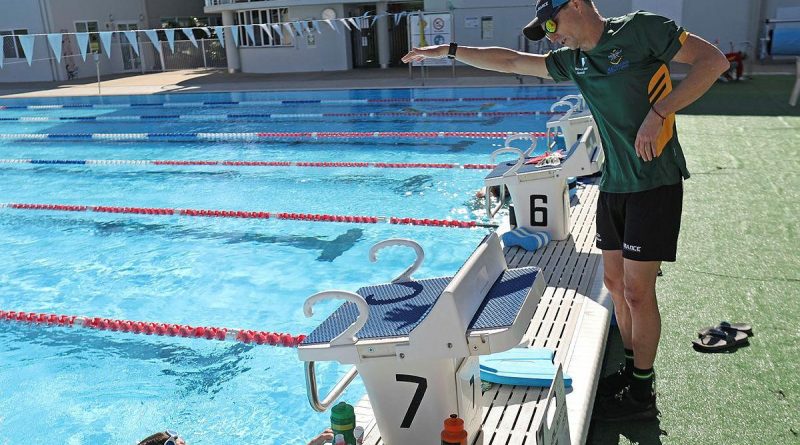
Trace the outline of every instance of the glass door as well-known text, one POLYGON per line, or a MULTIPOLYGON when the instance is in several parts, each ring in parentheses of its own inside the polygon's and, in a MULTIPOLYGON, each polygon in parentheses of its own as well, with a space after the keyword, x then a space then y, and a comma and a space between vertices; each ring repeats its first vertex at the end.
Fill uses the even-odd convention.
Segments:
MULTIPOLYGON (((120 44, 124 71, 137 71, 141 70, 141 59, 140 57, 133 48, 131 43, 127 39, 120 36, 120 44)), ((135 23, 117 23, 117 31, 124 31, 137 30, 139 26, 135 23)), ((137 40, 142 37, 137 32, 137 40)))

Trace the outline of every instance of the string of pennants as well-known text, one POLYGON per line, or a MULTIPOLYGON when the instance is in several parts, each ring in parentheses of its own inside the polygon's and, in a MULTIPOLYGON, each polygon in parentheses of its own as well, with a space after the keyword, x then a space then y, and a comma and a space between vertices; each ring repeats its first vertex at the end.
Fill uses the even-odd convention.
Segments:
MULTIPOLYGON (((198 46, 193 30, 200 30, 210 37, 212 28, 224 49, 226 42, 224 28, 230 29, 233 42, 236 47, 240 46, 240 36, 237 28, 243 28, 251 40, 255 41, 255 28, 260 27, 273 41, 273 32, 280 34, 283 30, 299 37, 315 33, 322 34, 324 28, 323 24, 327 24, 334 32, 341 33, 344 27, 349 31, 362 28, 358 21, 370 20, 369 26, 372 27, 380 17, 393 17, 395 27, 404 16, 415 14, 407 11, 396 13, 372 15, 370 11, 361 16, 335 19, 313 20, 297 20, 289 22, 266 24, 245 24, 222 26, 214 26, 115 31, 36 34, 26 34, 2 36, 2 38, 17 38, 23 50, 29 66, 33 63, 33 50, 36 37, 45 36, 59 64, 61 61, 64 36, 75 35, 82 60, 86 61, 90 34, 97 34, 102 44, 104 52, 110 59, 112 35, 116 33, 124 35, 135 53, 139 55, 137 33, 144 33, 160 54, 162 49, 157 32, 164 32, 171 52, 174 52, 175 36, 177 30, 183 33, 194 46, 198 46)), ((3 68, 3 62, 5 47, 0 41, 0 68, 3 68)))

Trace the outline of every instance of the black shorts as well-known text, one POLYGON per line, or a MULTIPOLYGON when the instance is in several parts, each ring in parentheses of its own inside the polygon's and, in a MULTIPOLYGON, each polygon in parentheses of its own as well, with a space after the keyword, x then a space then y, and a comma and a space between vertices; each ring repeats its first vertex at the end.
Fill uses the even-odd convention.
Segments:
POLYGON ((674 185, 663 186, 650 190, 631 193, 614 193, 600 192, 597 205, 596 224, 596 246, 602 250, 623 250, 623 258, 639 261, 675 261, 682 209, 682 198, 683 192, 682 181, 674 185))

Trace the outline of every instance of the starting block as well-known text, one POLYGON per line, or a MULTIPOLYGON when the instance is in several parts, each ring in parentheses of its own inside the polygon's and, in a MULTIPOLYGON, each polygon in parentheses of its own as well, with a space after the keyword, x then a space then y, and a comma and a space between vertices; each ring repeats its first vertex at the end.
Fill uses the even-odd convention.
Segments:
MULTIPOLYGON (((309 317, 316 302, 332 298, 347 300, 298 346, 299 359, 306 362, 306 374, 309 399, 315 410, 325 410, 358 373, 362 376, 383 442, 387 444, 417 444, 438 443, 443 420, 454 413, 463 419, 470 444, 482 444, 482 413, 479 356, 508 350, 518 345, 523 338, 545 288, 542 271, 534 266, 508 270, 498 235, 493 233, 486 237, 454 276, 415 280, 410 277, 425 257, 420 245, 410 240, 392 239, 377 244, 370 250, 370 257, 374 262, 376 251, 388 246, 403 245, 416 249, 418 260, 400 276, 390 283, 361 287, 355 293, 335 290, 318 293, 308 298, 303 308, 309 317), (353 364, 355 369, 343 377, 321 404, 317 395, 314 361, 336 361, 343 364, 353 364)), ((551 391, 563 398, 564 389, 559 366, 556 381, 562 387, 551 391)), ((538 426, 537 435, 550 436, 548 425, 538 426)), ((556 418, 566 417, 566 407, 561 402, 556 418)), ((567 428, 559 426, 560 434, 567 428)))
MULTIPOLYGON (((535 146, 535 137, 528 135, 534 142, 526 152, 509 146, 510 139, 506 140, 506 147, 496 150, 492 155, 493 162, 497 155, 504 153, 515 153, 519 156, 516 162, 500 162, 485 178, 486 187, 500 186, 502 202, 506 188, 511 196, 517 226, 548 232, 553 240, 563 240, 569 236, 569 193, 568 178, 591 175, 601 171, 604 160, 604 155, 600 139, 592 116, 580 96, 567 96, 554 104, 551 109, 566 105, 570 108, 561 116, 547 122, 547 144, 549 156, 534 158, 528 157, 535 146), (563 138, 566 150, 550 151, 558 148, 559 138, 563 138)), ((489 214, 494 215, 499 206, 489 214)), ((521 139, 516 134, 513 139, 521 139)))

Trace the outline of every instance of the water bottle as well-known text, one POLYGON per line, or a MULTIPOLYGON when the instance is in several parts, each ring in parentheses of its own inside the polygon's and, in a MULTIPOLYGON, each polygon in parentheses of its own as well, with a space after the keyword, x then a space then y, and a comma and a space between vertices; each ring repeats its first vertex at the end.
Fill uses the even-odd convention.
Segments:
POLYGON ((355 424, 356 422, 353 406, 348 404, 345 402, 340 402, 331 409, 331 428, 336 436, 337 435, 342 434, 345 445, 355 445, 356 441, 354 435, 355 424))
POLYGON ((464 429, 464 421, 455 414, 451 414, 449 418, 445 419, 444 424, 444 428, 441 433, 441 445, 467 445, 467 433, 464 429))

